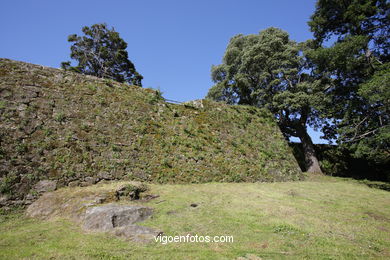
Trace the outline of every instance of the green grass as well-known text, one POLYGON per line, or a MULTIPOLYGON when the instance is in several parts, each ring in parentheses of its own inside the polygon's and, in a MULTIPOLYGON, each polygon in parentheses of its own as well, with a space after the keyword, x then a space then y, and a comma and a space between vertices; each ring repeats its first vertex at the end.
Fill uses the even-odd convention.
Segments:
MULTIPOLYGON (((354 181, 328 177, 316 177, 310 181, 275 183, 223 183, 150 185, 151 193, 161 196, 144 204, 155 208, 154 217, 141 224, 163 230, 166 235, 230 235, 234 236, 234 243, 173 243, 165 245, 153 242, 147 245, 137 244, 100 233, 83 233, 76 225, 65 219, 56 218, 50 221, 41 221, 24 217, 20 212, 0 216, 0 258, 5 259, 232 259, 250 254, 266 259, 382 259, 390 258, 390 192, 372 188, 354 181), (198 207, 191 207, 190 203, 197 203, 198 207)), ((118 183, 88 187, 88 192, 106 191, 118 186, 118 183)), ((63 196, 75 197, 75 189, 67 188, 59 191, 63 196)))

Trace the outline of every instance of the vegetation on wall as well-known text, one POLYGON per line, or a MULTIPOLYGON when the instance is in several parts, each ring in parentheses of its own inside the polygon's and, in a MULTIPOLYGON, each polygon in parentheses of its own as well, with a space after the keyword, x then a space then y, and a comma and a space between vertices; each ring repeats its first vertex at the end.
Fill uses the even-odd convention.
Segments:
POLYGON ((8 184, 1 190, 15 195, 28 194, 30 186, 39 180, 46 179, 58 180, 58 185, 87 185, 101 180, 128 179, 164 183, 194 183, 218 181, 225 182, 287 181, 302 179, 302 174, 289 148, 271 114, 267 111, 248 106, 231 106, 211 101, 202 101, 178 105, 166 103, 156 91, 62 70, 2 59, 0 63, 0 82, 2 107, 0 111, 1 124, 0 131, 1 142, 0 175, 2 182, 8 184))

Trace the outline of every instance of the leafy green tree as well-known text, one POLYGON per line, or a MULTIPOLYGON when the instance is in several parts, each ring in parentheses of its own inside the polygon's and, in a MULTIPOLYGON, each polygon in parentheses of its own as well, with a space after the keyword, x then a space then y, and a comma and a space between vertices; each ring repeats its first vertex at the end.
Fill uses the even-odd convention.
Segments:
POLYGON ((389 102, 390 82, 390 57, 389 53, 390 47, 390 2, 385 0, 317 0, 316 9, 310 20, 309 25, 315 36, 318 49, 308 54, 318 74, 333 79, 332 87, 328 90, 327 94, 332 100, 331 105, 326 110, 326 117, 334 121, 324 131, 328 137, 337 137, 339 143, 352 149, 356 156, 365 157, 383 162, 390 159, 390 106, 389 102), (324 47, 331 39, 336 41, 331 47, 324 47))
POLYGON ((143 77, 137 72, 133 63, 128 59, 127 44, 113 28, 109 29, 106 24, 95 24, 90 27, 86 26, 81 29, 85 36, 79 36, 75 34, 69 36, 68 41, 74 43, 71 47, 71 58, 78 62, 77 66, 72 67, 70 61, 61 63, 62 68, 78 72, 84 74, 91 75, 103 78, 107 78, 115 80, 119 82, 126 82, 133 85, 142 86, 141 81, 143 77))
POLYGON ((260 107, 267 107, 274 115, 282 131, 286 138, 293 136, 300 138, 304 150, 307 172, 322 172, 310 137, 307 132, 307 126, 320 127, 323 122, 318 116, 325 101, 324 89, 326 85, 324 80, 315 76, 310 69, 311 65, 302 53, 311 47, 309 43, 297 43, 289 39, 288 33, 276 28, 269 28, 257 34, 244 36, 240 34, 233 37, 230 41, 224 55, 222 65, 212 66, 212 79, 216 84, 209 90, 208 98, 233 104, 245 104, 260 107))

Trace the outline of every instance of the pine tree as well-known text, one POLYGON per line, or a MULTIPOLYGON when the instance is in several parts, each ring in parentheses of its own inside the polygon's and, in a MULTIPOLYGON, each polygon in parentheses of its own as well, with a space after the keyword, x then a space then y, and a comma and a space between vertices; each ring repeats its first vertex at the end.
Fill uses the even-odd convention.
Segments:
POLYGON ((62 68, 78 72, 84 74, 91 75, 103 78, 107 78, 115 80, 119 82, 126 82, 133 85, 142 86, 141 81, 143 77, 137 72, 133 63, 128 59, 127 44, 113 28, 109 29, 106 24, 95 24, 90 27, 86 26, 81 29, 85 36, 79 36, 75 34, 69 36, 68 41, 73 43, 71 47, 71 53, 70 57, 78 62, 77 66, 72 66, 70 61, 61 63, 62 68))

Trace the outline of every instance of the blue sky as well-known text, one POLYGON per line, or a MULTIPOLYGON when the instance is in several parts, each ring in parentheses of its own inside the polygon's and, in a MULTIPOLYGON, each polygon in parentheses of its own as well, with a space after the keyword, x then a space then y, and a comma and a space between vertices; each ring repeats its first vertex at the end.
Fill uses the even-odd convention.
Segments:
MULTIPOLYGON (((1 25, 0 57, 14 59, 57 68, 61 62, 69 60, 70 45, 67 41, 67 36, 75 33, 80 34, 83 26, 104 22, 113 27, 128 44, 129 58, 144 77, 143 87, 159 88, 166 98, 181 101, 203 98, 213 83, 210 78, 210 66, 220 64, 224 52, 230 38, 238 33, 247 34, 256 33, 271 26, 277 27, 287 31, 293 40, 302 41, 312 38, 307 22, 315 7, 315 0, 235 0, 159 0, 128 1, 72 0, 63 1, 45 0, 24 1, 18 0, 1 0, 0 5, 0 21, 1 25)), ((310 131, 315 142, 320 142, 318 135, 310 131)))

